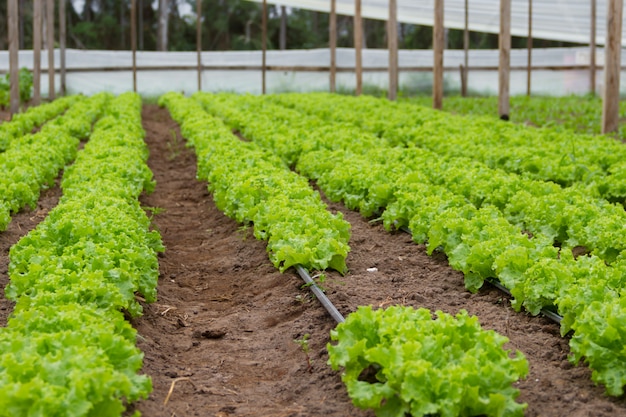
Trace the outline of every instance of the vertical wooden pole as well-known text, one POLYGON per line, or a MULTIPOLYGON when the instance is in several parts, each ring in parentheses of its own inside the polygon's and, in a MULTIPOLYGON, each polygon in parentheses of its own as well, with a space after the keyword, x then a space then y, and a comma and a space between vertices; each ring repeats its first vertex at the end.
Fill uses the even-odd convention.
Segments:
POLYGON ((48 58, 48 68, 49 88, 48 96, 49 100, 54 100, 55 96, 55 82, 54 53, 54 0, 47 0, 46 9, 47 18, 46 19, 47 38, 48 58))
POLYGON ((355 0, 355 9, 353 34, 354 38, 354 44, 356 63, 355 67, 356 73, 356 87, 355 94, 358 96, 362 94, 362 56, 363 34, 361 10, 361 0, 355 0))
POLYGON ((137 39, 137 26, 136 28, 137 15, 136 11, 137 7, 137 0, 131 0, 130 27, 131 35, 132 62, 133 76, 133 91, 137 93, 137 70, 136 61, 137 39))
POLYGON ((433 74, 433 108, 438 109, 442 109, 443 95, 443 55, 445 39, 444 26, 444 0, 435 0, 433 35, 433 53, 434 57, 433 74))
POLYGON ((10 101, 10 111, 12 115, 19 112, 20 97, 19 96, 19 65, 18 60, 19 38, 19 11, 18 0, 8 0, 7 11, 8 17, 8 31, 9 53, 10 101))
POLYGON ((267 0, 263 0, 262 13, 262 94, 266 94, 266 60, 267 38, 267 0))
POLYGON ((510 104, 510 60, 511 38, 510 22, 511 20, 511 0, 500 0, 500 23, 499 46, 499 100, 498 109, 499 115, 502 120, 509 120, 510 104))
POLYGON ((197 58, 197 79, 198 91, 202 91, 202 62, 201 58, 202 46, 202 0, 196 0, 196 13, 197 17, 196 30, 197 58))
POLYGON ((337 0, 331 0, 331 8, 329 20, 329 30, 330 64, 330 92, 334 93, 336 90, 336 55, 337 33, 336 1, 337 0))
POLYGON ((468 81, 469 63, 469 7, 468 0, 464 0, 464 34, 463 39, 464 57, 464 61, 463 70, 461 74, 461 95, 466 98, 467 94, 468 81))
POLYGON ((533 40, 532 33, 532 14, 533 0, 529 0, 528 13, 528 27, 527 50, 528 55, 527 58, 527 96, 531 96, 531 85, 532 63, 532 44, 533 40))
POLYGON ((619 99, 620 77, 621 51, 623 0, 609 0, 607 6, 607 30, 605 51, 604 80, 603 110, 602 125, 602 133, 617 132, 619 124, 619 99))
POLYGON ((60 57, 60 91, 63 96, 66 94, 66 0, 59 0, 59 35, 60 57))
POLYGON ((32 103, 36 106, 40 104, 41 96, 41 56, 42 34, 42 0, 34 0, 33 5, 34 10, 33 23, 33 94, 32 103))
POLYGON ((398 31, 397 16, 397 0, 389 0, 389 18, 387 28, 389 59, 389 81, 388 100, 396 100, 398 87, 398 36, 397 29, 398 31))
POLYGON ((596 92, 596 29, 597 7, 597 0, 591 0, 591 10, 590 33, 590 93, 595 96, 596 92))

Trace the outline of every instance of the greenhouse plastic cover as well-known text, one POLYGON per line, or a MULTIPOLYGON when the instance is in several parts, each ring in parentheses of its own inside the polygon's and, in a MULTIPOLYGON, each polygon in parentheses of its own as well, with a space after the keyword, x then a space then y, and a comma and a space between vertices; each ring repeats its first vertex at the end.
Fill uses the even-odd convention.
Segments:
MULTIPOLYGON (((66 55, 68 92, 90 94, 100 91, 109 91, 115 93, 132 90, 133 86, 131 67, 132 56, 130 51, 90 51, 69 49, 66 55)), ((555 67, 551 70, 532 70, 532 93, 537 94, 561 95, 588 93, 590 88, 590 74, 588 68, 564 69, 568 67, 589 65, 589 47, 567 48, 533 49, 533 65, 555 67)), ((188 94, 197 91, 197 73, 195 69, 197 57, 195 52, 167 52, 141 51, 137 54, 137 66, 143 69, 137 72, 138 91, 145 96, 156 96, 168 91, 180 91, 188 94), (154 68, 171 67, 167 70, 154 68)), ((235 70, 211 69, 211 66, 261 66, 261 51, 256 51, 202 52, 202 62, 205 68, 202 75, 202 86, 204 91, 227 91, 260 94, 262 75, 259 69, 235 70)), ((400 88, 413 88, 428 93, 432 86, 433 50, 399 50, 400 88)), ((329 71, 280 71, 267 71, 267 92, 304 91, 329 91, 329 71)), ((470 50, 469 55, 469 67, 493 67, 489 70, 469 70, 469 90, 476 93, 497 94, 497 85, 498 50, 470 50)), ((329 67, 330 49, 301 50, 267 51, 267 66, 329 67)), ((353 48, 338 48, 336 65, 349 71, 337 73, 337 89, 353 90, 356 84, 354 71, 355 55, 353 48)), ((458 90, 460 84, 459 65, 463 63, 463 50, 445 50, 444 55, 444 82, 447 88, 458 90)), ((386 68, 388 63, 388 51, 381 49, 364 49, 363 54, 363 68, 386 68)), ((384 71, 367 71, 363 73, 364 87, 388 88, 388 73, 384 71)), ((510 94, 522 94, 526 93, 526 69, 518 69, 511 72, 510 94)), ((527 62, 527 50, 514 48, 511 52, 511 66, 524 68, 527 62)), ((19 51, 19 67, 32 68, 32 51, 19 51)), ((42 57, 42 94, 46 97, 48 85, 46 53, 42 57)), ((8 52, 0 51, 0 72, 9 71, 8 52)), ((603 73, 598 69, 596 92, 602 92, 603 73)), ((597 48, 597 65, 603 64, 603 49, 597 48)), ((59 51, 55 50, 55 63, 59 63, 59 51)), ((57 72, 55 86, 59 89, 59 77, 57 72)), ((622 53, 622 65, 626 64, 626 57, 622 53)))
MULTIPOLYGON (((586 44, 590 43, 591 23, 591 0, 532 0, 533 11, 532 32, 534 38, 557 40, 586 44)), ((470 30, 480 32, 499 33, 500 19, 500 0, 469 0, 468 26, 470 30)), ((397 0, 397 16, 399 22, 433 26, 435 0, 397 0)), ((528 8, 529 0, 511 0, 511 35, 527 37, 528 33, 528 8)), ((465 28, 465 0, 444 0, 444 27, 460 29, 465 28)), ((361 13, 364 18, 387 20, 389 0, 362 0, 361 13)), ((280 5, 325 12, 330 13, 330 0, 280 0, 280 5)), ((596 23, 596 43, 602 46, 605 42, 607 15, 607 0, 597 0, 596 23)), ((341 15, 354 15, 354 0, 336 0, 336 12, 341 15)), ((622 44, 626 44, 626 39, 623 35, 622 44)), ((263 0, 250 0, 258 3, 263 0)))

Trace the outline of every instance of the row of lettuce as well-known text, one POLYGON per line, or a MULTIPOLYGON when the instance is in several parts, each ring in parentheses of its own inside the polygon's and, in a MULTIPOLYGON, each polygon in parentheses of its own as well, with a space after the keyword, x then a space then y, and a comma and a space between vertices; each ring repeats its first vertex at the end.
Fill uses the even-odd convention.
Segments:
POLYGON ((293 94, 273 96, 273 102, 315 115, 323 119, 349 123, 386 140, 393 145, 408 147, 421 147, 446 156, 467 157, 483 163, 491 168, 500 169, 542 181, 550 181, 565 187, 580 187, 587 193, 615 201, 623 201, 626 197, 626 148, 619 142, 610 137, 581 134, 555 129, 530 129, 522 125, 500 122, 491 117, 461 117, 408 103, 390 103, 370 97, 364 97, 355 102, 345 95, 329 101, 330 95, 320 93, 301 97, 293 94))
MULTIPOLYGON (((340 201, 366 215, 382 217, 387 228, 409 226, 417 243, 426 243, 429 253, 442 248, 448 256, 451 266, 464 272, 468 289, 475 292, 488 277, 500 280, 515 296, 514 307, 519 310, 523 306, 536 315, 542 307, 555 308, 562 316, 562 334, 574 331, 570 344, 574 363, 584 359, 593 370, 592 380, 604 384, 610 395, 621 395, 626 381, 625 325, 626 309, 626 252, 624 227, 626 216, 622 206, 608 202, 591 182, 579 177, 567 187, 543 180, 534 170, 519 175, 476 160, 473 154, 462 158, 455 149, 469 148, 478 142, 494 143, 509 143, 511 148, 521 148, 530 130, 498 123, 490 134, 483 121, 439 114, 430 110, 373 99, 317 95, 260 97, 198 94, 196 98, 208 111, 221 118, 245 137, 274 152, 303 175, 315 181, 331 200, 340 201), (484 129, 483 138, 463 134, 476 130, 478 125, 484 129), (519 130, 522 137, 516 138, 514 132, 519 130)), ((571 138, 572 143, 583 144, 608 166, 621 164, 613 156, 625 153, 619 144, 602 151, 606 139, 571 138)), ((562 143, 556 138, 546 138, 546 153, 555 151, 562 143)), ((608 183, 615 180, 608 170, 598 174, 608 183)), ((539 147, 538 138, 532 146, 539 147)))
MULTIPOLYGON (((334 369, 345 368, 342 378, 355 405, 376 410, 377 415, 458 415, 522 415, 526 405, 515 402, 519 392, 511 384, 528 373, 528 362, 520 351, 512 355, 502 347, 508 340, 492 331, 483 331, 475 317, 470 317, 463 310, 455 317, 439 312, 435 321, 428 310, 399 307, 377 311, 364 307, 353 313, 331 335, 339 343, 328 346, 330 362, 334 369), (363 381, 359 376, 373 366, 378 370, 378 383, 363 381)), ((267 250, 274 265, 282 271, 292 265, 300 265, 310 270, 332 268, 344 273, 349 235, 349 224, 342 220, 340 213, 332 216, 304 177, 296 174, 270 149, 264 149, 258 143, 239 140, 222 121, 206 113, 198 102, 171 92, 159 99, 180 125, 182 134, 195 149, 198 159, 198 177, 209 182, 217 207, 239 222, 253 224, 255 237, 268 240, 267 250)), ((318 137, 332 147, 332 137, 329 131, 318 137)), ((271 126, 265 126, 266 130, 258 137, 270 138, 271 126)), ((214 97, 204 96, 202 104, 212 102, 214 97)))
MULTIPOLYGON (((148 154, 141 125, 141 98, 130 92, 114 98, 106 93, 76 100, 62 118, 44 125, 41 132, 51 132, 49 136, 34 137, 30 142, 53 147, 48 152, 61 145, 53 139, 62 137, 69 141, 67 162, 75 154, 79 139, 90 138, 83 150, 78 151, 74 164, 66 168, 61 185, 63 193, 59 203, 39 225, 11 248, 9 270, 10 283, 4 293, 17 303, 7 325, 0 332, 0 416, 105 416, 121 415, 129 403, 146 397, 151 390, 150 377, 138 374, 144 355, 136 348, 136 332, 125 318, 125 312, 135 317, 142 312, 136 296, 140 292, 148 303, 155 300, 158 275, 157 253, 163 249, 159 233, 150 230, 150 221, 137 200, 141 192, 153 190, 152 174, 146 163, 148 154)), ((5 154, 19 147, 11 145, 5 154)))
MULTIPOLYGON (((560 97, 532 96, 512 96, 510 100, 510 120, 515 123, 520 123, 560 130, 568 130, 581 133, 601 134, 602 116, 602 97, 597 95, 572 95, 560 97)), ((451 113, 463 115, 490 115, 497 119, 498 96, 472 97, 449 96, 443 102, 443 110, 451 113)), ((432 108, 432 97, 414 97, 407 100, 413 103, 432 108)), ((622 124, 619 128, 618 136, 622 139, 626 138, 626 125, 622 124)), ((621 100, 619 113, 621 117, 626 116, 626 102, 621 100)))
POLYGON ((26 206, 34 208, 39 198, 40 190, 53 184, 60 170, 70 161, 74 159, 79 140, 89 133, 92 123, 102 110, 103 98, 99 96, 91 100, 86 100, 79 96, 70 96, 48 104, 32 108, 26 112, 15 116, 12 121, 0 124, 0 170, 3 174, 0 178, 0 232, 6 230, 12 215, 26 206), (39 126, 63 112, 67 112, 42 126, 37 133, 31 134, 32 129, 39 126))

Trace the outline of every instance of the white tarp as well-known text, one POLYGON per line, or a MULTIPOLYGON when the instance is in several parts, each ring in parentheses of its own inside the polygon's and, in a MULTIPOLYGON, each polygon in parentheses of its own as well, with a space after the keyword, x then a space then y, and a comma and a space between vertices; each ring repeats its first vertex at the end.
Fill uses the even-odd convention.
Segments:
MULTIPOLYGON (((131 53, 127 51, 90 51, 69 49, 66 54, 67 84, 69 92, 91 94, 100 91, 122 92, 132 90, 131 53), (111 71, 115 68, 127 68, 123 71, 111 71), (71 71, 78 68, 87 71, 71 71)), ((197 85, 196 58, 196 52, 165 52, 137 51, 137 64, 142 70, 137 73, 138 91, 145 96, 156 96, 168 91, 196 92, 197 85), (167 71, 156 67, 171 67, 167 71)), ((583 94, 589 91, 589 69, 568 69, 564 67, 589 65, 589 48, 576 48, 533 49, 533 65, 563 68, 556 70, 534 70, 532 78, 532 90, 534 94, 562 95, 567 94, 583 94)), ((224 52, 202 52, 202 61, 205 68, 202 77, 203 90, 246 92, 257 94, 261 92, 261 71, 253 69, 212 70, 211 66, 225 67, 244 66, 261 68, 261 51, 228 51, 224 52)), ((329 91, 329 71, 268 71, 267 76, 267 92, 302 91, 329 91)), ((399 57, 401 88, 429 90, 432 83, 432 72, 416 70, 432 68, 433 60, 432 50, 400 50, 399 57)), ((498 50, 471 50, 469 54, 469 67, 493 67, 492 70, 472 70, 469 75, 469 90, 479 93, 497 94, 497 80, 498 50)), ((330 51, 326 49, 267 51, 267 66, 329 67, 330 51)), ((459 66, 463 61, 463 50, 445 50, 444 55, 445 83, 448 88, 458 89, 460 84, 459 66)), ((388 51, 379 49, 364 49, 363 54, 363 68, 386 68, 388 63, 388 51)), ((386 88, 388 81, 387 71, 366 71, 363 75, 364 87, 386 88)), ((511 94, 524 94, 526 90, 526 70, 518 69, 511 72, 511 94)), ((340 47, 337 51, 337 64, 339 68, 353 69, 355 60, 354 49, 340 47)), ((356 84, 354 71, 337 73, 337 88, 347 90, 354 89, 356 84)), ((527 50, 518 49, 511 52, 511 67, 525 67, 527 60, 527 50)), ((32 68, 32 51, 19 51, 19 67, 32 68)), ((42 95, 47 96, 47 59, 42 59, 42 95)), ((7 72, 9 67, 8 52, 0 50, 0 72, 7 72)), ((602 92, 602 71, 597 71, 597 91, 602 92)), ((603 63, 603 49, 597 49, 597 63, 603 63)), ((59 51, 55 50, 55 62, 59 63, 59 51)), ((626 54, 622 54, 622 65, 626 65, 626 54)), ((55 86, 59 88, 59 78, 57 73, 55 86)))
MULTIPOLYGON (((533 38, 539 38, 588 44, 590 40, 591 18, 591 0, 533 0, 533 38)), ((469 27, 472 31, 492 33, 499 33, 500 11, 500 0, 469 0, 469 27)), ((397 0, 398 22, 432 26, 434 18, 434 0, 397 0)), ((528 35, 528 0, 511 0, 511 35, 524 37, 528 35)), ((465 0, 444 0, 444 25, 449 28, 463 29, 465 18, 465 0)), ((371 19, 388 20, 388 0, 362 0, 362 17, 371 19)), ((330 13, 330 0, 279 0, 281 5, 330 13)), ((597 0, 596 24, 597 28, 597 43, 603 46, 606 32, 607 12, 607 0, 597 0)), ((337 14, 354 16, 354 0, 336 0, 337 14)), ((622 44, 626 45, 626 40, 624 36, 622 44)), ((263 0, 250 0, 258 3, 263 0)), ((622 26, 626 31, 626 23, 622 26)), ((623 17, 626 21, 626 12, 623 17)))

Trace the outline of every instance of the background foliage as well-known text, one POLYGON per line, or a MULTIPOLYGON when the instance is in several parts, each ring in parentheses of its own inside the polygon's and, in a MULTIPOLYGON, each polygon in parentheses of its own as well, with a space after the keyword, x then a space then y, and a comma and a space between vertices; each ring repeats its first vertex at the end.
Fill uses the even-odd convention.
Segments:
MULTIPOLYGON (((67 42, 69 48, 119 50, 130 49, 130 0, 85 0, 85 7, 80 8, 70 0, 66 8, 68 29, 67 42)), ((243 0, 203 1, 203 50, 250 50, 261 49, 261 4, 243 0)), ((306 10, 287 8, 286 48, 290 49, 321 48, 328 46, 328 14, 306 10)), ((195 13, 188 14, 184 12, 196 10, 195 0, 168 0, 168 50, 195 50, 195 13)), ((158 1, 137 0, 139 24, 138 46, 140 50, 157 50, 157 37, 159 14, 158 1)), ((428 49, 432 47, 432 27, 407 24, 399 24, 399 47, 410 49, 428 49)), ((365 46, 369 48, 386 48, 385 21, 364 19, 365 46)), ((32 2, 20 0, 20 49, 32 49, 32 2)), ((268 5, 268 49, 278 49, 281 23, 281 6, 268 5)), ((472 32, 470 36, 470 49, 493 49, 498 47, 498 35, 472 32)), ((338 16, 338 47, 352 47, 352 17, 338 16)), ((0 2, 0 49, 7 49, 7 2, 0 2)), ((451 29, 447 31, 447 44, 449 49, 461 49, 463 45, 463 31, 451 29)), ((535 47, 563 46, 568 44, 562 42, 534 40, 535 47)), ((526 38, 513 37, 513 47, 526 47, 526 38)))

